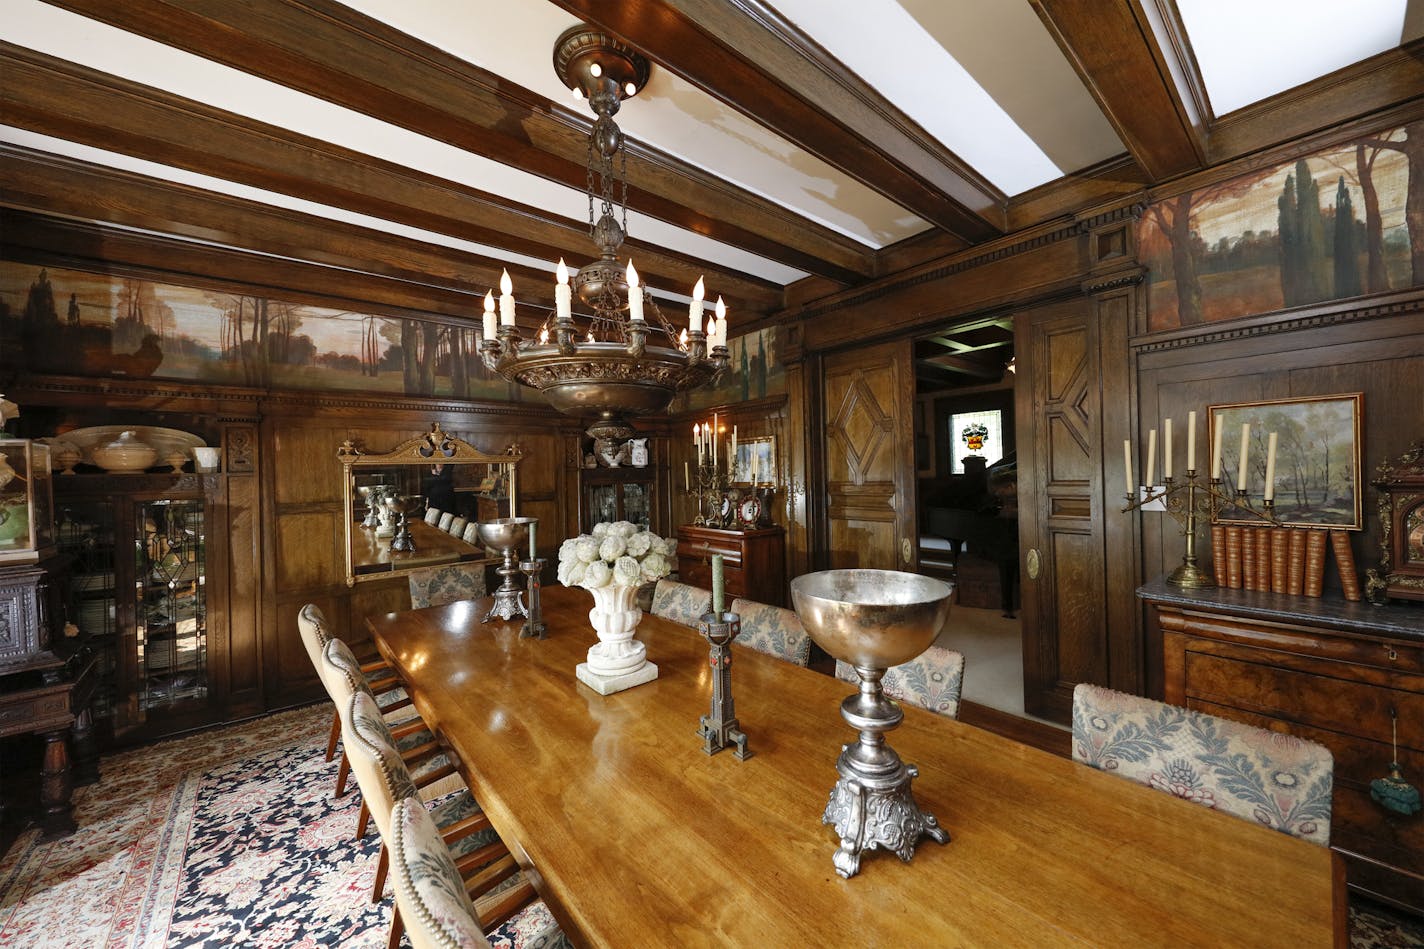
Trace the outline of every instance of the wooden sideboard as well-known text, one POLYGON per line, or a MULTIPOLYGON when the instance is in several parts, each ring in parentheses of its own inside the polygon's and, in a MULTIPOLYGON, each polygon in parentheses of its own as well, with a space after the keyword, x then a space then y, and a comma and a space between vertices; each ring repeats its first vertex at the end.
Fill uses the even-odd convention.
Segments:
POLYGON ((785 531, 782 527, 776 527, 742 531, 685 525, 678 528, 678 567, 680 580, 706 588, 711 588, 711 555, 723 555, 725 588, 728 598, 743 597, 778 606, 785 606, 787 583, 784 564, 785 531))
POLYGON ((1398 605, 1380 607, 1326 597, 1317 599, 1225 589, 1185 591, 1158 581, 1140 588, 1137 594, 1153 606, 1154 622, 1148 633, 1161 636, 1165 701, 1310 739, 1327 746, 1336 758, 1331 843, 1345 857, 1350 887, 1424 913, 1424 813, 1405 816, 1388 811, 1370 799, 1370 781, 1388 774, 1391 758, 1391 716, 1398 714, 1399 759, 1406 781, 1424 787, 1424 608, 1398 605))

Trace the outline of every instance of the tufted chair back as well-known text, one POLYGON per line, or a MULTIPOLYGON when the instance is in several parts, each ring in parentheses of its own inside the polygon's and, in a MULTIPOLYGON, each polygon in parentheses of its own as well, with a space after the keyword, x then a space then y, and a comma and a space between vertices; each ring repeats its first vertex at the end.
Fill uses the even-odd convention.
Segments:
POLYGON ((321 677, 323 664, 322 654, 327 644, 332 638, 327 628, 327 623, 321 609, 314 604, 309 603, 303 606, 298 614, 297 621, 303 644, 317 672, 321 677))
POLYGON ((1333 756, 1329 750, 1315 742, 1084 683, 1075 687, 1072 715, 1074 760, 1326 847, 1329 843, 1332 802, 1333 756))
POLYGON ((348 702, 341 704, 343 741, 352 772, 383 840, 389 840, 389 817, 392 809, 399 800, 417 795, 417 790, 396 746, 396 742, 375 701, 369 694, 356 690, 348 702))
MULTIPOLYGON (((963 682, 965 661, 962 653, 939 646, 932 646, 917 658, 907 663, 888 669, 882 679, 882 687, 887 695, 947 717, 957 719, 963 682)), ((836 677, 852 683, 859 683, 859 678, 852 666, 838 659, 836 666, 836 677)))
POLYGON ((437 508, 431 507, 427 507, 424 518, 425 523, 435 527, 438 524, 443 512, 437 508))
POLYGON ((388 819, 390 861, 396 899, 412 949, 488 949, 490 944, 484 935, 460 874, 433 820, 418 799, 408 797, 396 802, 388 819))

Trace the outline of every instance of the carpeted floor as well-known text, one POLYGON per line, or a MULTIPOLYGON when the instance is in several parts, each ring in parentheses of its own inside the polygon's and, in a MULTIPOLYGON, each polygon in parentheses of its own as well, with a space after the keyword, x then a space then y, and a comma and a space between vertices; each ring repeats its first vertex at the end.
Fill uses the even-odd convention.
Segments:
MULTIPOLYGON (((391 899, 377 905, 369 902, 379 840, 373 829, 359 845, 353 838, 360 793, 331 799, 335 764, 323 760, 331 707, 322 705, 115 755, 101 761, 102 783, 75 791, 77 833, 64 840, 45 845, 34 830, 22 834, 0 862, 0 946, 7 947, 236 947, 384 947, 391 899)), ((518 933, 497 933, 491 943, 508 949, 521 941, 518 933)))
MULTIPOLYGON (((375 906, 368 901, 379 841, 373 830, 359 845, 353 838, 359 794, 331 800, 334 765, 323 760, 330 710, 324 704, 104 758, 102 783, 75 791, 77 834, 52 844, 39 843, 35 830, 23 833, 0 861, 0 947, 100 949, 218 946, 247 947, 384 947, 390 900, 375 906)), ((1424 949, 1424 922, 1359 902, 1351 908, 1353 949, 1424 949)), ((495 949, 518 949, 519 933, 496 933, 495 949)))

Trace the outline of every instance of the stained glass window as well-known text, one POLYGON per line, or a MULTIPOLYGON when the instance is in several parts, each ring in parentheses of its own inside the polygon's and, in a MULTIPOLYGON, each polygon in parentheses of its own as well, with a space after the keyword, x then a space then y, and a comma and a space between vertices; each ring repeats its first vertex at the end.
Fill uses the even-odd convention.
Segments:
POLYGON ((949 421, 949 434, 951 450, 951 474, 965 474, 964 458, 973 455, 984 457, 987 464, 992 464, 1003 457, 1003 414, 1000 409, 951 414, 949 421))

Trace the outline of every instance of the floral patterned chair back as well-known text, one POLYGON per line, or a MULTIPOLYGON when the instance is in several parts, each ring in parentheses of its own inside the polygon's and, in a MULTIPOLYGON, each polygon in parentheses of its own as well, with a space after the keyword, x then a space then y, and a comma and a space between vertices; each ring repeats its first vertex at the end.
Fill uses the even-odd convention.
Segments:
POLYGON ((1329 750, 1315 742, 1088 684, 1075 687, 1072 715, 1074 760, 1318 844, 1328 847, 1332 804, 1333 756, 1329 750))
POLYGON ((469 523, 468 518, 461 516, 457 516, 451 522, 448 528, 448 532, 454 537, 463 539, 464 532, 469 523))
POLYGON ((451 512, 443 512, 437 524, 438 528, 443 531, 448 531, 450 525, 454 519, 455 515, 451 512))
POLYGON ((655 615, 694 628, 703 616, 711 610, 711 591, 702 588, 667 579, 661 579, 657 583, 653 596, 651 612, 655 615))
POLYGON ((794 611, 739 597, 733 601, 730 611, 740 616, 741 631, 736 641, 759 651, 804 667, 809 664, 811 641, 794 611))
POLYGON ((327 643, 322 653, 322 661, 319 672, 329 694, 336 704, 338 715, 348 705, 352 696, 358 692, 367 695, 375 702, 375 697, 365 676, 361 671, 359 662, 346 644, 341 640, 332 638, 327 643))
POLYGON ((413 570, 407 575, 412 608, 421 608, 446 604, 459 600, 474 599, 485 595, 486 589, 484 569, 483 565, 448 564, 413 570))
POLYGON ((462 879, 435 823, 419 800, 407 797, 396 803, 389 815, 390 864, 395 895, 412 949, 488 949, 490 944, 483 933, 462 879))
POLYGON ((437 526, 443 512, 436 508, 432 507, 428 507, 424 517, 424 522, 432 526, 437 526))
POLYGON ((383 840, 390 840, 389 813, 398 800, 418 795, 409 772, 396 747, 396 741, 385 721, 375 700, 357 690, 341 708, 343 740, 353 774, 383 840))
MULTIPOLYGON (((914 660, 888 669, 882 679, 882 687, 887 695, 952 719, 958 719, 960 698, 964 677, 965 660, 963 655, 957 651, 938 646, 932 646, 914 660)), ((859 684, 859 677, 851 665, 839 660, 836 664, 836 676, 847 682, 859 684)))
POLYGON ((478 529, 479 525, 478 521, 470 520, 465 526, 461 539, 468 543, 477 546, 482 546, 479 541, 478 536, 478 529))

